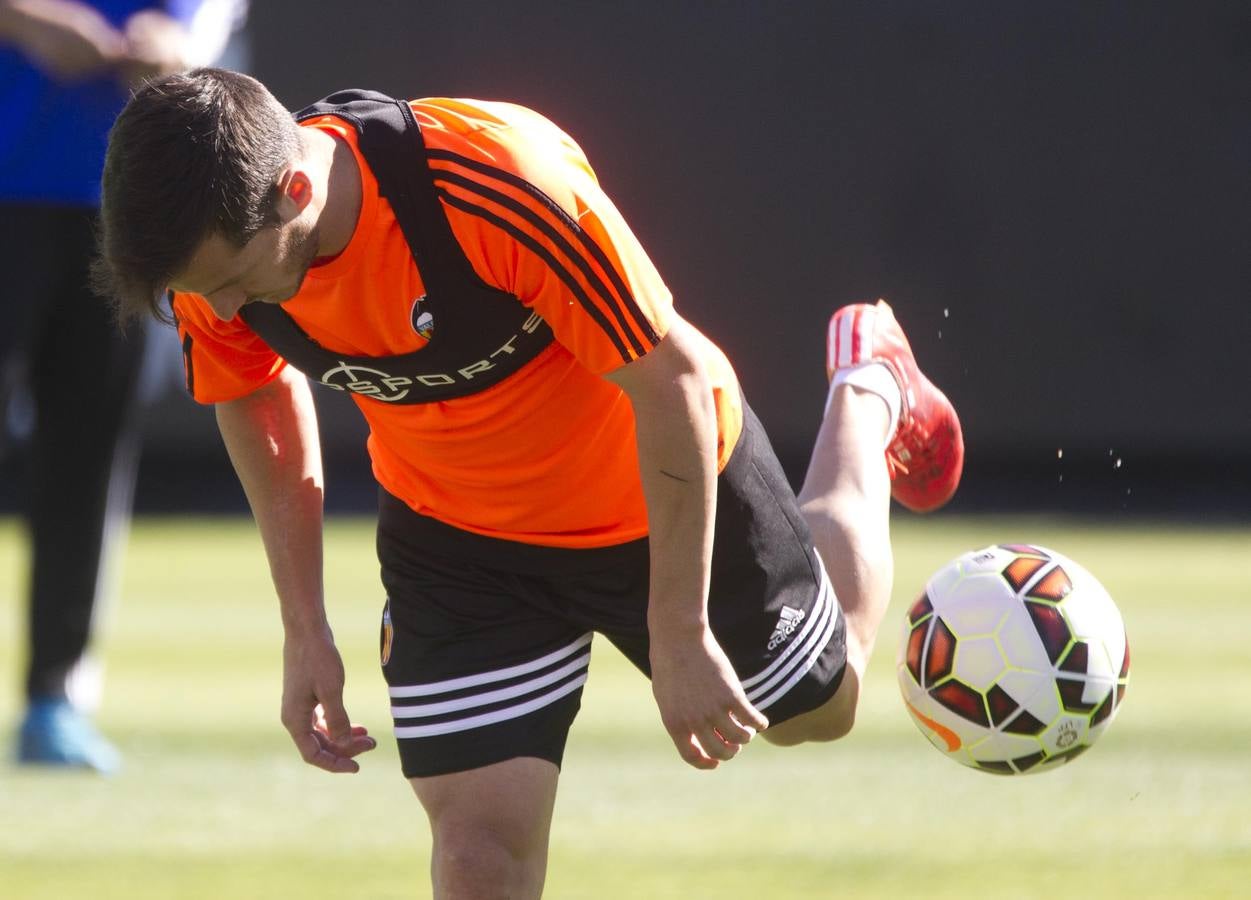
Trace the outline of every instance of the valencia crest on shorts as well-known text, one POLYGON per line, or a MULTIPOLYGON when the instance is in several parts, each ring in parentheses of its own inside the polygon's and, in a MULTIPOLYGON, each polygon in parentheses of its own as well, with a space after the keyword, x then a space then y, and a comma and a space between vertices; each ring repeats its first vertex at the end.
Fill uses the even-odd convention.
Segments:
POLYGON ((390 603, 389 597, 384 606, 381 628, 380 641, 380 655, 381 665, 386 666, 390 660, 394 641, 394 629, 391 616, 390 603))

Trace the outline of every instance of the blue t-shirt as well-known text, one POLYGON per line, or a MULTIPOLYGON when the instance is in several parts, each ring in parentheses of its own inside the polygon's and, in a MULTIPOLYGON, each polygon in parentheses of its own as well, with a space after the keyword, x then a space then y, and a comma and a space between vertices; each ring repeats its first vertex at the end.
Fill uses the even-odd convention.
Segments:
MULTIPOLYGON (((34 202, 73 205, 99 206, 100 180, 109 129, 128 98, 130 89, 111 73, 69 84, 57 82, 34 66, 14 45, 0 45, 0 202, 34 202)), ((143 2, 139 0, 105 0, 89 3, 118 28, 133 14, 144 9, 162 9, 180 21, 188 24, 203 0, 170 0, 166 2, 143 2)))

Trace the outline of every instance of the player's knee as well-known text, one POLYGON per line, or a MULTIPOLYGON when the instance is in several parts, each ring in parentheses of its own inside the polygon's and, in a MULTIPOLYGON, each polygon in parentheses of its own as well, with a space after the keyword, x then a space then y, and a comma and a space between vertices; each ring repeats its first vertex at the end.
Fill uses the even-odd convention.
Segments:
POLYGON ((811 742, 831 742, 847 736, 854 727, 859 694, 859 679, 852 667, 848 666, 841 686, 832 698, 818 708, 766 729, 762 734, 771 743, 782 746, 787 746, 811 742))
POLYGON ((538 897, 541 893, 546 863, 544 847, 536 844, 532 835, 510 833, 510 829, 498 827, 486 823, 461 821, 437 823, 433 826, 432 873, 436 896, 453 898, 538 897))
POLYGON ((771 727, 763 732, 762 736, 771 743, 781 746, 790 746, 811 742, 829 742, 841 739, 849 734, 855 724, 855 703, 836 703, 837 697, 820 708, 771 727))

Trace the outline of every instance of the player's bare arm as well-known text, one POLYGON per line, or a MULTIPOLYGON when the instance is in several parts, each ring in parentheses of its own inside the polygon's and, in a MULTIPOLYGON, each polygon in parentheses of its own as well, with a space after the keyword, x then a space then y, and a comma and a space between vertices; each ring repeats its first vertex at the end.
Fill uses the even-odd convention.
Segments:
POLYGON ((664 725, 684 760, 697 768, 715 768, 720 761, 732 759, 757 730, 767 727, 767 720, 747 701, 734 670, 710 631, 707 608, 716 501, 716 422, 711 385, 701 351, 702 335, 676 315, 667 336, 651 353, 607 376, 624 390, 634 407, 641 478, 648 511, 651 565, 648 616, 653 690, 664 725))
POLYGON ((260 530, 280 605, 284 631, 284 680, 281 719, 306 762, 331 772, 356 772, 360 768, 354 757, 376 746, 363 727, 352 726, 342 703, 344 668, 325 614, 322 577, 322 522, 323 478, 316 419, 311 393, 304 376, 287 367, 273 382, 242 398, 217 404, 216 411, 220 431, 260 530))

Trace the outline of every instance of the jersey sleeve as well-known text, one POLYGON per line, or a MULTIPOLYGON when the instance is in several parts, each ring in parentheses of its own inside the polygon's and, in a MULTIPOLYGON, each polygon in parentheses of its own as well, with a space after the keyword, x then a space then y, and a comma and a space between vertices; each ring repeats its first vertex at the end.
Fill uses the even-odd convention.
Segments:
POLYGON ((208 404, 232 400, 246 395, 272 381, 287 364, 238 317, 228 322, 218 320, 201 298, 195 295, 176 293, 172 304, 181 343, 187 389, 197 402, 208 404))
POLYGON ((647 354, 668 331, 673 298, 643 248, 600 185, 583 152, 569 136, 538 114, 517 105, 474 101, 473 108, 463 107, 458 100, 419 101, 414 111, 429 113, 423 124, 434 182, 457 237, 480 278, 518 297, 547 321, 557 340, 591 371, 604 374, 647 354))

